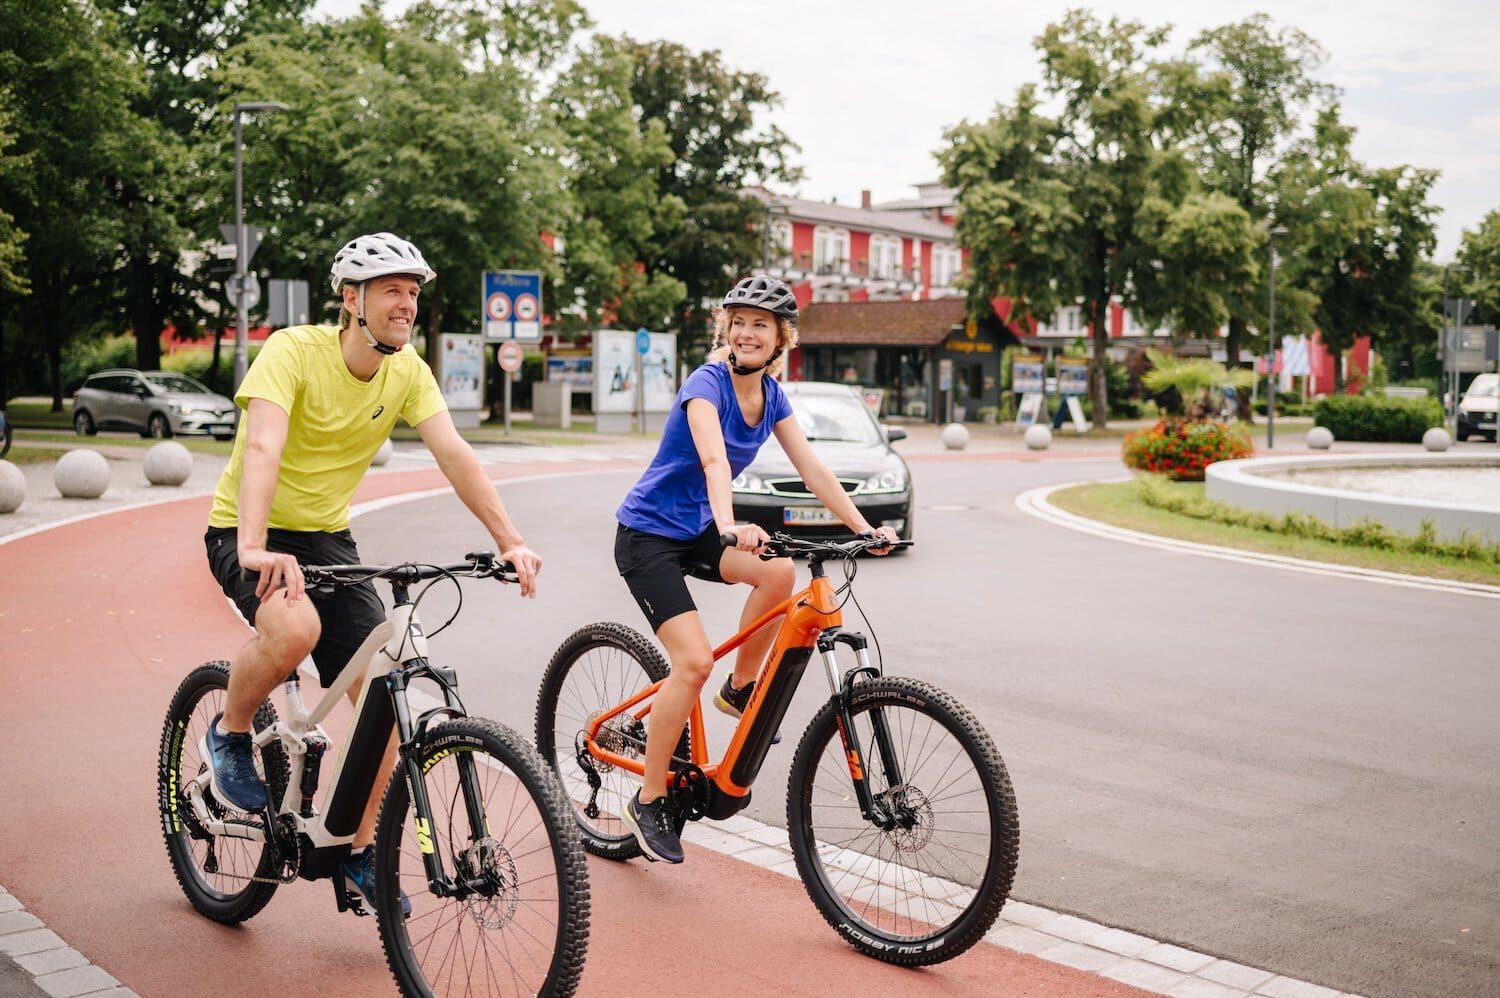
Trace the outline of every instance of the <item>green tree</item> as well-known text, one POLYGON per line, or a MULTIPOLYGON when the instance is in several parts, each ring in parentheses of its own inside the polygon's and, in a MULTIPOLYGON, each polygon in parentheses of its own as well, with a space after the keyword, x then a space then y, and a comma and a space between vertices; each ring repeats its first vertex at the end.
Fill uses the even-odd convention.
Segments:
POLYGON ((600 327, 608 310, 622 327, 662 329, 668 324, 687 292, 684 284, 666 272, 647 273, 641 264, 650 254, 652 237, 675 230, 681 223, 686 208, 676 195, 658 196, 655 174, 674 160, 661 120, 637 121, 629 88, 633 64, 618 40, 601 37, 576 62, 554 92, 552 101, 564 139, 569 209, 564 229, 562 295, 575 305, 558 316, 565 333, 600 327))
POLYGON ((1463 230, 1457 261, 1468 268, 1466 273, 1455 272, 1452 276, 1454 283, 1461 285, 1462 293, 1474 299, 1473 322, 1485 324, 1500 324, 1500 210, 1493 210, 1484 217, 1473 231, 1463 230))
MULTIPOLYGON (((1323 62, 1326 55, 1314 39, 1295 28, 1275 29, 1267 15, 1260 14, 1199 34, 1187 49, 1195 70, 1174 75, 1167 100, 1189 124, 1182 135, 1206 189, 1229 197, 1262 234, 1253 243, 1252 266, 1237 278, 1218 285, 1228 312, 1225 345, 1229 366, 1238 365, 1241 351, 1251 347, 1250 330, 1264 331, 1268 296, 1265 229, 1283 220, 1273 217, 1278 191, 1271 179, 1284 158, 1291 152, 1302 122, 1333 100, 1333 88, 1314 80, 1311 75, 1323 62)), ((1248 397, 1241 396, 1241 418, 1249 419, 1248 397)), ((1278 286, 1278 313, 1287 294, 1278 286)), ((1300 303, 1288 300, 1286 306, 1289 317, 1300 303)), ((1254 347, 1264 349, 1263 338, 1254 347)))
POLYGON ((24 260, 14 277, 29 284, 29 296, 6 295, 0 305, 6 330, 16 330, 15 347, 7 352, 24 374, 50 386, 54 412, 62 407, 61 358, 67 344, 105 327, 115 303, 113 280, 126 231, 117 189, 139 173, 139 122, 129 105, 144 85, 137 67, 131 62, 113 16, 80 3, 30 3, 19 0, 0 0, 0 78, 7 82, 11 96, 12 155, 28 160, 26 169, 0 171, 0 210, 14 219, 15 230, 26 235, 24 260))
POLYGON ((1107 353, 1111 302, 1133 303, 1137 271, 1147 259, 1136 232, 1158 160, 1153 140, 1157 127, 1147 53, 1164 42, 1165 31, 1115 19, 1101 23, 1085 11, 1073 11, 1037 38, 1043 74, 1041 97, 1032 85, 1023 86, 1013 106, 1001 105, 986 124, 962 124, 946 133, 950 146, 940 154, 946 182, 959 188, 958 235, 971 252, 970 310, 982 315, 997 294, 1012 298, 1019 315, 1049 319, 1060 304, 1080 302, 1092 342, 1088 388, 1095 417, 1102 426, 1107 412, 1107 353), (1055 120, 1038 112, 1043 105, 1059 107, 1055 120))
POLYGON ((757 128, 756 118, 771 113, 781 100, 762 75, 730 69, 716 50, 695 54, 679 44, 664 41, 638 42, 625 37, 620 43, 630 55, 633 67, 630 91, 644 127, 654 118, 664 129, 674 157, 655 171, 657 200, 667 212, 682 206, 682 224, 655 231, 642 262, 648 279, 662 274, 679 280, 686 288, 686 302, 672 318, 671 327, 683 334, 679 347, 685 352, 706 346, 707 325, 715 302, 735 278, 751 270, 761 260, 763 207, 760 201, 744 193, 746 187, 796 183, 803 174, 788 159, 797 148, 775 124, 757 128))
POLYGON ((312 0, 262 0, 250 5, 227 0, 99 0, 102 6, 115 11, 146 84, 131 102, 140 123, 136 127, 140 169, 117 185, 117 196, 127 217, 124 266, 120 273, 128 325, 136 334, 136 363, 143 368, 160 367, 160 337, 169 323, 188 336, 197 333, 206 317, 200 303, 210 291, 211 269, 188 267, 184 254, 218 238, 221 207, 230 201, 204 185, 217 171, 203 172, 204 158, 222 153, 213 131, 215 108, 225 97, 214 73, 223 52, 247 37, 297 24, 312 6, 312 0))

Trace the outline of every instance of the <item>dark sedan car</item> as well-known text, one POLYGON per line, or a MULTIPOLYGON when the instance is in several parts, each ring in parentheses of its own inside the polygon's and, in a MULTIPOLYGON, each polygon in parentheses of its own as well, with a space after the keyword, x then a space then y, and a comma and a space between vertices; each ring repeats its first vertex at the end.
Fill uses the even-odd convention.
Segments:
MULTIPOLYGON (((889 444, 907 436, 899 427, 882 427, 855 391, 846 385, 812 382, 789 382, 782 385, 791 403, 795 417, 818 456, 827 464, 872 526, 890 525, 903 540, 912 537, 913 489, 907 464, 889 444)), ((733 481, 735 519, 756 524, 769 532, 781 531, 798 536, 834 538, 851 536, 849 531, 810 492, 773 436, 765 445, 755 461, 733 481)))

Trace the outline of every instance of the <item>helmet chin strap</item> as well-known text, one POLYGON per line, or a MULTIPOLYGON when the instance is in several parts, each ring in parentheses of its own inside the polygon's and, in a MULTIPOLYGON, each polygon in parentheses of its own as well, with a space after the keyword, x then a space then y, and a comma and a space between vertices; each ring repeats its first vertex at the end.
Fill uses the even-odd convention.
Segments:
POLYGON ((365 283, 360 283, 358 291, 358 309, 357 320, 366 341, 368 345, 378 352, 384 355, 392 355, 399 352, 400 347, 393 347, 379 341, 370 330, 363 315, 365 303, 365 283))
POLYGON ((747 375, 761 372, 774 363, 781 353, 781 349, 779 347, 763 364, 753 368, 739 365, 732 348, 729 353, 728 359, 732 372, 737 375, 747 375))

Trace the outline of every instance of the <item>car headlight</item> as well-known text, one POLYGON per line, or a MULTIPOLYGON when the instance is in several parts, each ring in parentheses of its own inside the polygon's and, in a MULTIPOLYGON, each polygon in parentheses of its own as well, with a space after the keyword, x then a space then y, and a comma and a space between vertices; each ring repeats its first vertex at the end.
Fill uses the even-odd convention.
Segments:
POLYGON ((860 491, 866 493, 890 493, 903 491, 906 487, 907 477, 905 469, 899 466, 887 469, 868 478, 863 484, 860 491))
POLYGON ((762 478, 747 471, 732 479, 732 488, 734 492, 761 494, 769 494, 771 491, 762 478))
POLYGON ((172 403, 171 410, 180 415, 186 415, 191 414, 195 409, 190 405, 179 403, 172 403))

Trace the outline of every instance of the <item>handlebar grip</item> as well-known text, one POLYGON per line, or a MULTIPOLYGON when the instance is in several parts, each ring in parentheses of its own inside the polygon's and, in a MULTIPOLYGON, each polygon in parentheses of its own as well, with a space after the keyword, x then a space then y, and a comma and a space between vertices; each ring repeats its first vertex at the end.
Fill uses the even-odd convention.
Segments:
POLYGON ((737 546, 738 542, 737 536, 729 532, 722 532, 719 537, 719 541, 722 547, 727 548, 732 548, 737 546))

